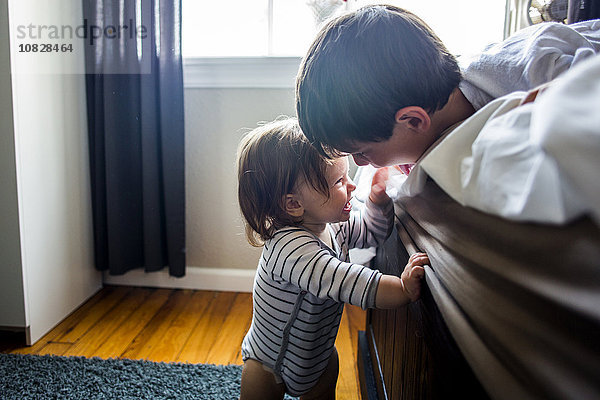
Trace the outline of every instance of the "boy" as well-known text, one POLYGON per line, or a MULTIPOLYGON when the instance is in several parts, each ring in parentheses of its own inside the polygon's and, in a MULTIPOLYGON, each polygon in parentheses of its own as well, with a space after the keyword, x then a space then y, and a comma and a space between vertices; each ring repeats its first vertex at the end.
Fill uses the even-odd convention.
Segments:
POLYGON ((324 27, 311 46, 300 67, 296 88, 296 106, 300 125, 304 133, 322 154, 336 155, 342 152, 351 153, 358 165, 371 164, 376 167, 399 164, 412 164, 449 128, 454 127, 492 99, 517 90, 529 90, 552 79, 575 63, 598 52, 600 40, 600 21, 596 20, 570 26, 558 24, 544 24, 530 27, 485 52, 464 71, 464 80, 456 59, 427 25, 414 14, 393 5, 368 6, 333 20, 324 27))

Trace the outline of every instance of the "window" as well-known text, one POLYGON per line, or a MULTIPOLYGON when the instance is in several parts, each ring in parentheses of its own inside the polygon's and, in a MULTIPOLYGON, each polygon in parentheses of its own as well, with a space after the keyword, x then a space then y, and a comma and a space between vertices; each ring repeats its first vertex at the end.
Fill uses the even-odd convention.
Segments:
POLYGON ((307 49, 321 22, 334 14, 344 11, 347 7, 346 2, 339 0, 229 0, 225 1, 203 0, 183 0, 183 57, 282 56, 301 56, 307 49))
MULTIPOLYGON (((260 87, 291 87, 298 64, 323 22, 331 17, 367 4, 377 4, 383 1, 353 0, 230 0, 223 1, 207 0, 183 0, 182 48, 186 71, 186 86, 247 86, 243 83, 260 87), (277 67, 269 70, 271 78, 261 79, 262 72, 272 63, 277 63, 277 67), (203 75, 191 74, 191 70, 204 70, 203 75), (239 74, 244 76, 251 75, 247 80, 241 79, 239 74), (223 75, 234 77, 222 80, 223 75)), ((445 43, 451 52, 457 55, 470 54, 480 51, 486 44, 502 40, 506 10, 506 0, 460 0, 450 1, 428 0, 389 0, 386 2, 409 10, 423 18, 445 43)))
MULTIPOLYGON (((434 0, 397 0, 386 2, 406 9, 416 14, 427 23, 446 45, 450 52, 456 55, 467 55, 479 52, 489 43, 501 41, 503 37, 506 9, 506 0, 448 0, 444 1, 434 0)), ((379 4, 379 1, 347 1, 353 8, 367 4, 379 4)))

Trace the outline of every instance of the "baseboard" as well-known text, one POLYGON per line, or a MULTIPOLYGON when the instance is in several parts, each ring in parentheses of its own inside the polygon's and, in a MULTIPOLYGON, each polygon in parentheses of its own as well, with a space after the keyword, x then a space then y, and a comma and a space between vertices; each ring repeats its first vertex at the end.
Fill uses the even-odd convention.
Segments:
POLYGON ((24 327, 4 326, 0 326, 0 340, 6 339, 2 336, 8 335, 12 340, 16 340, 28 346, 32 346, 31 333, 30 326, 24 327))
POLYGON ((105 272, 103 276, 103 281, 105 285, 117 285, 151 287, 206 290, 219 291, 246 292, 252 292, 255 270, 243 269, 207 268, 187 266, 185 277, 179 278, 169 276, 168 271, 162 271, 146 273, 142 270, 132 270, 123 275, 114 276, 105 272))

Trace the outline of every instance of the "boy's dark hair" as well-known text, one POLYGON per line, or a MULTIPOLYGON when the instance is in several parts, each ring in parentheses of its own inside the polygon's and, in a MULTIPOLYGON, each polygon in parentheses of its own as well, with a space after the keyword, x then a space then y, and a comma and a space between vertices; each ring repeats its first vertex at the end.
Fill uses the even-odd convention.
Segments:
POLYGON ((409 11, 389 5, 365 6, 354 12, 338 17, 324 26, 311 46, 300 67, 296 83, 296 107, 300 125, 305 135, 322 154, 333 155, 353 141, 384 141, 391 136, 395 120, 395 112, 406 106, 419 106, 431 113, 441 109, 461 80, 461 73, 456 60, 425 22, 409 11))
POLYGON ((302 133, 296 119, 279 119, 255 129, 247 134, 240 143, 237 156, 238 178, 238 200, 245 222, 247 239, 251 245, 260 246, 274 235, 275 231, 286 226, 298 226, 302 221, 295 220, 285 211, 284 200, 285 195, 295 192, 299 183, 307 184, 320 193, 329 198, 329 186, 324 172, 331 161, 319 154, 302 133))

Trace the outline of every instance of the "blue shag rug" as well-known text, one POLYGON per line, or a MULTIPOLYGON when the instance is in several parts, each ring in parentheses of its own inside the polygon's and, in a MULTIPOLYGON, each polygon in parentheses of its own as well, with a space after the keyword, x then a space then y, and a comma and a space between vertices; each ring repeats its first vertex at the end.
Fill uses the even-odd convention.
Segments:
POLYGON ((166 363, 121 359, 108 359, 76 357, 44 356, 11 354, 0 354, 0 399, 173 399, 225 399, 230 400, 239 398, 240 388, 241 366, 233 365, 225 366, 198 364, 166 363))

